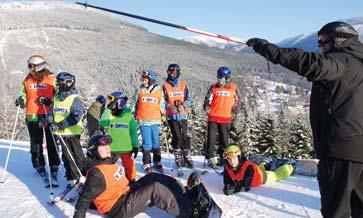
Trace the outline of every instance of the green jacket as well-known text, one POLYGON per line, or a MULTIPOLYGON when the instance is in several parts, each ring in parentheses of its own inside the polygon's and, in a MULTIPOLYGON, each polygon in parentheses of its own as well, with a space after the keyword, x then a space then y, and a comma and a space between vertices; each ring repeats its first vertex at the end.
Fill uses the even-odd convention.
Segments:
POLYGON ((130 109, 126 107, 119 116, 113 116, 110 110, 106 109, 103 113, 100 120, 100 125, 107 129, 107 134, 112 137, 111 150, 112 153, 125 153, 129 152, 134 148, 139 148, 138 134, 137 133, 138 125, 133 116, 130 109))

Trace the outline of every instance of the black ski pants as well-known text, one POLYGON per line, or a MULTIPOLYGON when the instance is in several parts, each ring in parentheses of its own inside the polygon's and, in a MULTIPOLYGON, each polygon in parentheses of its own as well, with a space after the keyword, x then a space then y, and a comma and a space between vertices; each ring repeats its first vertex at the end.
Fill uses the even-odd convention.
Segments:
POLYGON ((218 152, 221 158, 223 158, 223 152, 225 148, 229 145, 229 133, 231 124, 229 123, 220 123, 209 121, 208 122, 207 145, 205 153, 206 159, 209 159, 214 157, 215 147, 217 137, 217 133, 218 131, 219 139, 219 147, 218 152))
MULTIPOLYGON (((44 167, 45 165, 45 158, 47 158, 43 156, 43 138, 44 136, 43 131, 43 127, 39 126, 39 122, 26 122, 30 138, 30 142, 31 148, 30 147, 31 158, 32 164, 35 169, 39 167, 44 167)), ((53 140, 49 126, 45 126, 45 135, 47 151, 49 158, 49 162, 50 166, 59 166, 60 162, 56 147, 54 146, 57 146, 53 140)))
POLYGON ((351 216, 353 218, 363 218, 363 163, 357 163, 345 160, 331 159, 320 160, 318 164, 318 179, 321 197, 321 214, 327 218, 346 218, 351 216))
POLYGON ((144 211, 150 207, 155 206, 163 210, 176 217, 190 217, 192 210, 191 202, 185 195, 185 189, 181 183, 172 177, 156 173, 152 173, 144 176, 137 181, 137 188, 133 188, 126 196, 121 198, 119 202, 107 213, 107 217, 116 217, 131 218, 144 211))
POLYGON ((180 121, 172 120, 168 120, 168 122, 172 135, 173 139, 172 140, 172 146, 174 150, 177 149, 182 149, 182 150, 186 149, 190 149, 190 143, 188 139, 187 130, 188 127, 187 120, 178 120, 180 121))
MULTIPOLYGON (((65 146, 62 142, 62 140, 60 140, 60 144, 62 145, 62 158, 66 172, 66 176, 67 180, 78 180, 81 175, 79 173, 77 169, 77 166, 84 175, 83 168, 84 170, 85 159, 80 142, 80 135, 74 135, 72 136, 62 136, 63 139, 65 143, 65 146), (74 158, 75 163, 73 162, 72 157, 74 158)), ((56 137, 60 138, 60 135, 56 137)))

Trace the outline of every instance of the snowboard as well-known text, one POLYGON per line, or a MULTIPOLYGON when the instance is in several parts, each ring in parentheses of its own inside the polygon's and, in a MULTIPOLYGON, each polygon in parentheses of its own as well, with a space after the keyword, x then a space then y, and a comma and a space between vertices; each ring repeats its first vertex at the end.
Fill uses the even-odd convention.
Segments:
POLYGON ((222 210, 214 200, 209 193, 207 189, 202 182, 201 173, 200 171, 196 170, 190 174, 187 180, 187 185, 188 189, 187 193, 192 202, 192 217, 215 218, 219 218, 221 217, 223 212, 222 210))

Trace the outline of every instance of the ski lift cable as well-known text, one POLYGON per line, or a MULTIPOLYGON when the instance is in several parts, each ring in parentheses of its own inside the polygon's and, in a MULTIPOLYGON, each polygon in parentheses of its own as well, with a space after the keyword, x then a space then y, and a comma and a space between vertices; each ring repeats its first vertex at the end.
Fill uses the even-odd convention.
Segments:
POLYGON ((193 28, 167 22, 154 19, 141 16, 123 12, 115 10, 105 8, 89 4, 88 4, 86 0, 86 3, 76 2, 76 4, 82 5, 86 8, 88 7, 100 10, 106 11, 112 13, 130 17, 158 24, 175 28, 199 34, 217 38, 241 44, 246 45, 246 41, 242 40, 232 37, 221 35, 200 30, 193 28))

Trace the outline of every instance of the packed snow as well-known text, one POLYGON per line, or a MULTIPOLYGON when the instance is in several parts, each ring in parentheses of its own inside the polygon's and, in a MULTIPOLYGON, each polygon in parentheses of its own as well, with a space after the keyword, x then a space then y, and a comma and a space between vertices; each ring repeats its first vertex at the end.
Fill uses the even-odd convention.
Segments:
MULTIPOLYGON (((235 194, 231 196, 224 195, 222 190, 223 186, 223 177, 218 175, 212 170, 203 167, 203 162, 204 158, 201 156, 194 156, 195 166, 201 170, 208 170, 208 172, 202 176, 203 181, 212 196, 223 211, 223 217, 270 217, 275 218, 284 217, 288 218, 295 217, 321 217, 320 212, 320 196, 316 177, 292 176, 284 181, 262 186, 255 188, 248 192, 235 194)), ((12 147, 5 182, 0 185, 0 217, 73 217, 75 203, 61 202, 52 206, 46 205, 50 195, 50 190, 45 188, 43 182, 31 165, 29 149, 29 143, 16 141, 12 147)), ((0 174, 2 179, 9 143, 7 140, 0 140, 0 174)), ((156 208, 151 208, 144 213, 138 215, 137 218, 146 217, 171 217, 170 215, 156 208)), ((175 176, 176 172, 169 167, 173 164, 173 156, 167 154, 163 154, 163 162, 165 169, 165 173, 170 175, 175 176)), ((60 188, 53 188, 54 194, 60 193, 65 188, 66 182, 64 176, 64 170, 62 166, 59 171, 59 176, 60 188)), ((142 153, 139 153, 136 161, 138 173, 140 177, 144 175, 142 168, 142 153)), ((103 217, 95 210, 88 210, 87 217, 103 217)), ((189 173, 187 171, 181 179, 182 183, 186 184, 186 179, 189 173)))

